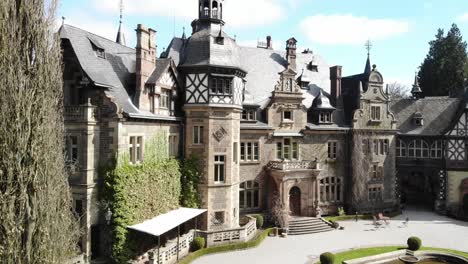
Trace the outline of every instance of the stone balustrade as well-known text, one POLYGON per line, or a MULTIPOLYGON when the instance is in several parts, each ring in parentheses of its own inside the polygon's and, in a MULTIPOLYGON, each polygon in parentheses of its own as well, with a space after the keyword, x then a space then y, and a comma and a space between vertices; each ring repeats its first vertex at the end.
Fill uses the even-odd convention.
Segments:
POLYGON ((268 165, 268 168, 275 170, 289 171, 294 170, 318 170, 320 169, 318 161, 270 161, 268 165))
POLYGON ((197 235, 205 238, 208 247, 216 245, 228 244, 231 243, 244 242, 248 241, 254 237, 257 231, 256 224, 256 219, 252 217, 248 216, 249 220, 247 224, 239 228, 226 230, 214 231, 198 231, 197 235))
POLYGON ((72 106, 65 106, 64 109, 64 121, 67 122, 96 122, 97 112, 97 107, 89 104, 84 104, 86 105, 72 106))

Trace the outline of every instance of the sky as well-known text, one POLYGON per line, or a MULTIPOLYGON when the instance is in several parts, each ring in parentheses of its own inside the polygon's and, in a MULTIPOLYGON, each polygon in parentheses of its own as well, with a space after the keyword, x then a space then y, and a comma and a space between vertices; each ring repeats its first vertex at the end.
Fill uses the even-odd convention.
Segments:
MULTIPOLYGON (((298 49, 308 49, 323 57, 330 66, 342 64, 344 76, 360 73, 364 70, 367 53, 365 46, 367 40, 372 41, 371 61, 383 75, 386 83, 397 82, 410 86, 413 82, 415 71, 420 66, 429 50, 429 43, 434 37, 439 27, 448 31, 453 23, 457 24, 465 38, 468 39, 468 0, 278 0, 224 0, 224 8, 225 32, 236 39, 239 45, 256 46, 258 40, 265 41, 266 35, 271 35, 274 49, 283 51, 287 39, 294 36, 298 42, 298 49)), ((198 17, 198 0, 124 0, 123 25, 128 47, 135 47, 135 29, 138 24, 143 24, 157 31, 158 54, 168 46, 174 36, 181 37, 184 26, 188 37, 191 32, 190 22, 198 17)), ((76 26, 107 38, 115 40, 119 22, 120 0, 62 0, 57 14, 58 20, 65 16, 65 23, 76 26)))

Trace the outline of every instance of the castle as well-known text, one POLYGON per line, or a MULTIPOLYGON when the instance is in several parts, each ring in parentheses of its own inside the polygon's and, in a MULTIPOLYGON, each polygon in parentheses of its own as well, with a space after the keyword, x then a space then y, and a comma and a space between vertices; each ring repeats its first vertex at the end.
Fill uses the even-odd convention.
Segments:
POLYGON ((342 66, 328 66, 323 58, 309 50, 298 51, 296 38, 287 39, 284 51, 274 50, 271 36, 256 47, 242 47, 223 30, 223 0, 199 0, 198 18, 192 22, 192 35, 174 39, 158 59, 156 47, 156 31, 141 25, 136 28, 137 44, 135 49, 124 46, 120 29, 116 43, 70 25, 62 25, 60 32, 64 54, 64 95, 66 136, 68 157, 79 163, 79 169, 69 177, 76 212, 83 216, 83 250, 88 256, 101 254, 102 229, 105 219, 97 197, 98 167, 119 153, 130 153, 130 162, 137 163, 145 158, 144 143, 156 133, 163 131, 168 135, 170 156, 179 157, 197 155, 202 161, 202 180, 199 188, 202 198, 202 208, 208 209, 202 220, 202 229, 208 231, 239 229, 240 215, 270 211, 276 198, 280 200, 289 215, 312 217, 337 213, 339 206, 350 212, 369 213, 398 211, 402 204, 426 204, 438 212, 459 216, 468 216, 468 118, 465 98, 433 97, 423 98, 416 78, 412 91, 412 98, 390 100, 381 74, 368 56, 363 73, 346 77, 342 75, 342 66))

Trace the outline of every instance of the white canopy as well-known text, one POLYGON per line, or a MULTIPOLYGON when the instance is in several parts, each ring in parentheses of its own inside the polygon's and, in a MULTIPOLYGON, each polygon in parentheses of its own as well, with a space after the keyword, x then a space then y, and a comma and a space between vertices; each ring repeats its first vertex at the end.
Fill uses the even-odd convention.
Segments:
POLYGON ((135 230, 156 236, 159 236, 188 221, 202 214, 208 210, 204 209, 179 208, 179 209, 171 211, 165 214, 160 215, 150 220, 145 221, 142 223, 130 226, 127 227, 130 229, 135 230))

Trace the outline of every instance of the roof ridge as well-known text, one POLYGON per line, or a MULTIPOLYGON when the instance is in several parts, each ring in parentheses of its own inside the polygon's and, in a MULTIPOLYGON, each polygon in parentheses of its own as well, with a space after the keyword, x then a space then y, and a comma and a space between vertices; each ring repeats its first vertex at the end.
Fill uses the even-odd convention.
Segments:
POLYGON ((74 28, 78 30, 80 30, 96 37, 100 38, 104 40, 112 43, 121 47, 123 47, 134 51, 135 49, 118 43, 112 40, 102 36, 96 34, 86 30, 73 25, 68 24, 64 24, 64 26, 66 26, 74 28))

